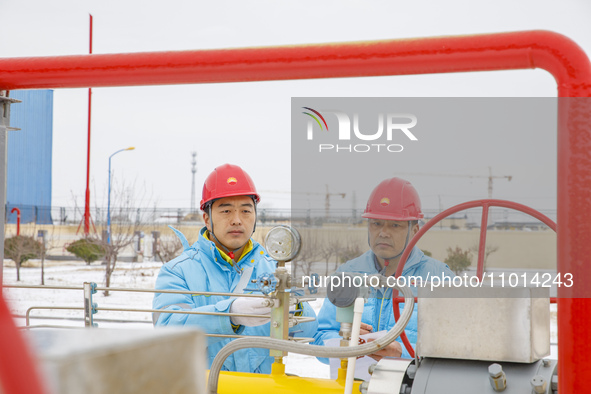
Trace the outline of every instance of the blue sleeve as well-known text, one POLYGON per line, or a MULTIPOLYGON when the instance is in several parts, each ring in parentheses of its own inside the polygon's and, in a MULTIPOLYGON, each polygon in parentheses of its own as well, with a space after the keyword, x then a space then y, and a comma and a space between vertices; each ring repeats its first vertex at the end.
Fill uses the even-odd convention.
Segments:
MULTIPOLYGON (((305 337, 310 338, 314 337, 318 327, 318 323, 317 318, 316 320, 299 324, 289 329, 290 334, 296 337, 305 337)), ((303 306, 303 310, 300 316, 303 317, 312 317, 316 318, 316 314, 312 307, 306 302, 299 304, 303 306)))
POLYGON ((456 275, 449 267, 447 264, 444 264, 442 271, 443 272, 445 276, 455 277, 456 275))
MULTIPOLYGON (((313 345, 324 346, 326 340, 334 338, 341 338, 339 334, 340 325, 336 320, 336 307, 329 301, 325 299, 322 307, 318 315, 318 328, 314 337, 313 345)), ((325 364, 329 364, 328 358, 322 358, 318 357, 318 360, 325 364)))
MULTIPOLYGON (((318 315, 318 329, 313 344, 323 346, 325 341, 334 338, 341 338, 339 334, 340 325, 336 320, 336 307, 329 301, 325 299, 322 307, 318 315)), ((415 304, 413 312, 405 330, 407 336, 413 348, 416 347, 417 335, 417 305, 415 304)), ((399 337, 395 340, 401 344, 402 350, 401 358, 412 358, 399 337)), ((318 360, 328 365, 329 361, 328 358, 318 358, 318 360)), ((373 323, 365 322, 375 327, 378 324, 374 322, 373 323)), ((391 316, 392 314, 391 305, 388 309, 391 316)), ((405 304, 400 303, 401 311, 404 305, 405 304)))
POLYGON ((435 259, 429 258, 429 264, 427 264, 422 268, 421 276, 426 280, 428 272, 430 276, 447 277, 456 277, 455 273, 450 269, 448 265, 435 259))
MULTIPOLYGON (((217 315, 206 315, 171 313, 165 313, 163 312, 156 316, 155 326, 163 326, 174 325, 178 326, 191 325, 198 326, 208 334, 235 334, 231 325, 229 316, 217 315)), ((229 312, 230 307, 233 299, 226 299, 207 305, 197 305, 193 297, 189 294, 180 294, 156 293, 153 300, 153 309, 167 310, 211 312, 229 312)), ((182 271, 178 266, 167 263, 161 269, 156 282, 155 289, 190 291, 183 275, 182 271)), ((208 337, 209 344, 226 339, 217 337, 208 337)), ((205 287, 202 291, 206 291, 205 287)))

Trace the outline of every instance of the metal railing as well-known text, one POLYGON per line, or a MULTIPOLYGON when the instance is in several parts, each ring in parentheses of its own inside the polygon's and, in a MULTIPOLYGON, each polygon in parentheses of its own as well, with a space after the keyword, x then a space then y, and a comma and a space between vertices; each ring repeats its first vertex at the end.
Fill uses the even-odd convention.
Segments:
MULTIPOLYGON (((42 328, 76 328, 71 326, 59 325, 30 325, 31 319, 66 320, 84 321, 84 328, 94 328, 98 326, 95 322, 138 323, 152 324, 152 321, 121 319, 95 319, 94 315, 100 311, 119 312, 162 313, 197 315, 213 315, 218 316, 268 318, 268 315, 262 315, 224 312, 209 312, 178 310, 169 310, 145 308, 111 307, 101 307, 93 302, 93 295, 99 291, 158 293, 236 297, 275 299, 271 296, 262 294, 241 294, 218 292, 203 292, 153 289, 106 287, 99 287, 93 282, 84 282, 82 287, 69 286, 31 285, 3 285, 7 288, 21 289, 72 290, 84 291, 83 306, 34 305, 28 308, 24 316, 25 322, 23 329, 42 328), (37 310, 81 310, 85 312, 82 318, 66 317, 60 316, 56 317, 50 316, 31 316, 32 312, 37 310)), ((299 324, 316 320, 312 317, 306 317, 290 316, 290 326, 294 326, 299 324)), ((256 337, 235 334, 204 334, 211 337, 231 338, 256 337)), ((288 339, 300 342, 310 342, 314 338, 294 337, 288 339)), ((302 298, 297 301, 303 302, 314 298, 302 298)), ((13 317, 23 317, 17 315, 13 317)))
MULTIPOLYGON (((304 208, 293 205, 291 209, 283 208, 258 208, 258 223, 262 225, 288 221, 296 223, 301 227, 311 227, 329 224, 356 224, 363 221, 362 217, 363 209, 350 208, 346 209, 333 208, 329 211, 323 208, 304 208)), ((202 222, 201 211, 188 208, 171 207, 167 208, 147 207, 112 207, 111 212, 111 220, 113 224, 124 225, 139 225, 192 224, 198 222, 202 222)), ((16 223, 16 214, 10 212, 13 207, 18 207, 21 212, 21 223, 53 224, 58 225, 79 225, 84 216, 84 208, 80 206, 39 206, 18 204, 7 204, 5 208, 7 223, 16 223)), ((495 209, 490 212, 491 222, 506 226, 517 225, 535 228, 535 222, 529 223, 520 223, 520 217, 505 209, 495 209)), ((94 207, 90 209, 91 217, 95 226, 105 226, 107 222, 107 207, 94 207)), ((468 225, 480 222, 480 214, 478 210, 473 210, 450 218, 465 222, 468 225)), ((441 209, 423 209, 426 218, 431 218, 440 213, 441 209)), ((539 210, 553 220, 556 220, 556 210, 539 210)))

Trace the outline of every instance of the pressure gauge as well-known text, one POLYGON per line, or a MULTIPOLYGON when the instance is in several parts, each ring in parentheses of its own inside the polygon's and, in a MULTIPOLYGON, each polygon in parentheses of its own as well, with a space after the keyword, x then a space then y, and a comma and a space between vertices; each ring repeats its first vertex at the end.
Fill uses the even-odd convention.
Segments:
POLYGON ((272 228, 267 234, 265 238, 265 246, 269 255, 279 262, 285 262, 290 261, 296 257, 300 250, 301 244, 301 240, 300 235, 297 230, 289 226, 281 225, 272 228))

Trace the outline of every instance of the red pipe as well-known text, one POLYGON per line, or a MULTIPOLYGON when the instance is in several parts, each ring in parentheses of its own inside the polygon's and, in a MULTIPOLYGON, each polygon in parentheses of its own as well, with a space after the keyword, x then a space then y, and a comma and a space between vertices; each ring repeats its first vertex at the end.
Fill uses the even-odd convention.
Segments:
MULTIPOLYGON (((483 199, 462 203, 447 209, 441 212, 428 221, 413 237, 404 251, 400 258, 395 275, 397 277, 401 276, 405 264, 412 250, 425 233, 443 219, 455 213, 468 209, 482 207, 483 211, 482 215, 477 270, 477 277, 481 279, 484 272, 484 257, 487 225, 488 221, 488 211, 491 206, 503 207, 520 211, 530 215, 539 220, 556 232, 556 224, 549 218, 536 210, 521 204, 511 201, 491 199, 483 199)), ((393 298, 393 313, 396 320, 400 318, 399 303, 404 300, 402 297, 393 298)), ((414 358, 414 350, 404 331, 403 331, 400 337, 410 355, 414 358)))
POLYGON ((15 235, 19 236, 20 234, 20 229, 21 213, 19 208, 15 207, 11 210, 11 213, 17 212, 17 234, 15 235))
MULTIPOLYGON (((90 196, 89 181, 90 175, 91 131, 91 106, 92 90, 90 87, 88 90, 88 120, 87 143, 87 163, 86 180, 85 201, 84 224, 84 235, 88 237, 90 230, 90 196)), ((93 19, 92 15, 89 15, 90 19, 89 22, 90 26, 89 27, 90 31, 89 36, 89 54, 92 54, 93 34, 93 19)))
POLYGON ((23 338, 19 333, 13 322, 13 318, 7 305, 3 297, 0 296, 0 349, 2 349, 2 355, 0 358, 0 388, 3 393, 12 394, 38 394, 45 393, 41 381, 36 377, 40 376, 37 369, 28 347, 23 338))
MULTIPOLYGON (((559 101, 558 107, 558 273, 572 273, 578 284, 591 277, 591 265, 587 263, 591 252, 591 204, 587 201, 591 191, 591 101, 591 66, 588 58, 579 46, 563 35, 545 31, 520 32, 466 36, 285 47, 73 56, 0 59, 0 90, 22 89, 67 88, 254 81, 436 73, 541 68, 550 72, 557 80, 559 101)), ((591 353, 591 341, 587 341, 591 319, 591 286, 578 285, 568 289, 560 288, 558 294, 559 380, 559 390, 563 392, 584 392, 588 389, 584 376, 591 376, 591 363, 587 362, 586 355, 591 353)))
POLYGON ((485 247, 488 224, 489 204, 482 204, 482 211, 481 224, 479 246, 478 252, 477 273, 477 277, 482 280, 484 272, 484 267, 485 247))
MULTIPOLYGON (((428 221, 415 235, 411 240, 409 244, 400 258, 395 276, 400 276, 404 265, 414 247, 418 241, 426 232, 443 219, 455 213, 468 209, 482 207, 483 211, 481 226, 481 231, 487 227, 488 213, 488 209, 492 206, 513 209, 523 212, 541 221, 554 231, 557 232, 557 225, 549 218, 538 211, 522 204, 510 201, 493 199, 485 199, 481 200, 476 200, 462 203, 447 209, 441 212, 428 221)), ((485 243, 486 237, 483 238, 481 233, 479 248, 479 255, 485 251, 485 243)), ((477 274, 482 273, 484 269, 483 265, 484 258, 478 259, 477 274)))
POLYGON ((118 54, 83 55, 48 57, 0 59, 0 85, 4 89, 72 88, 92 87, 254 81, 368 76, 543 68, 551 72, 559 82, 559 89, 572 95, 588 88, 591 75, 588 59, 582 50, 571 40, 561 35, 545 31, 519 32, 466 36, 358 42, 354 43, 308 45, 277 47, 118 54))

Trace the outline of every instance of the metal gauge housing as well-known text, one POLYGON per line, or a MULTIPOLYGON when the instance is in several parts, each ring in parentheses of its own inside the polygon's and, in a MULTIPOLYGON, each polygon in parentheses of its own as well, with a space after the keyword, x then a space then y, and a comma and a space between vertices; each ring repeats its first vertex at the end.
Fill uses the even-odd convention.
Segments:
POLYGON ((267 234, 265 238, 265 246, 269 255, 274 259, 281 262, 285 262, 290 261, 296 257, 300 250, 301 244, 301 237, 297 230, 287 225, 281 225, 272 228, 267 234))

